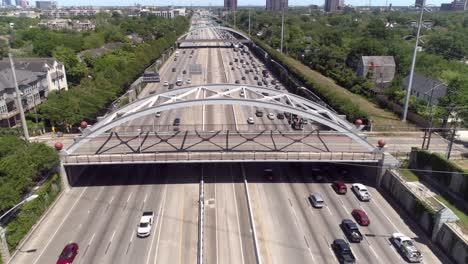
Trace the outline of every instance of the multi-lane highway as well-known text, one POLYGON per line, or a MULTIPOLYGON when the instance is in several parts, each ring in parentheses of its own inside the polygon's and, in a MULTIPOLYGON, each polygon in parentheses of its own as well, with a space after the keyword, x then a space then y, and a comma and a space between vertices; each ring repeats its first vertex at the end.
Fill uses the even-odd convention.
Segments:
MULTIPOLYGON (((246 164, 206 164, 125 165, 89 167, 73 188, 64 194, 16 255, 11 263, 54 263, 66 243, 77 242, 80 248, 75 263, 196 263, 202 247, 204 263, 257 263, 256 248, 262 263, 338 263, 330 245, 334 239, 345 237, 338 224, 345 218, 352 218, 350 211, 356 208, 365 209, 371 220, 370 227, 360 227, 365 239, 360 243, 351 245, 359 263, 406 263, 389 241, 390 235, 395 232, 401 232, 415 239, 417 247, 422 251, 425 263, 447 263, 445 258, 434 254, 429 247, 430 243, 418 229, 409 228, 409 221, 387 202, 376 189, 370 188, 373 198, 371 202, 360 202, 352 192, 338 196, 329 185, 334 179, 341 179, 348 184, 356 181, 370 184, 373 180, 364 167, 348 166, 345 173, 335 164, 273 164, 256 163, 246 164), (154 211, 155 219, 150 236, 146 238, 136 237, 137 225, 142 211, 154 211), (199 201, 201 182, 204 182, 204 213, 202 246, 198 233, 200 229, 199 201), (325 201, 325 208, 313 209, 307 198, 311 192, 321 192, 325 201), (312 168, 321 168, 321 174, 326 177, 319 183, 311 174, 312 168), (273 170, 274 177, 271 181, 263 174, 266 168, 273 170), (253 221, 249 218, 248 193, 253 221), (257 248, 253 234, 254 229, 256 234, 257 248)), ((227 47, 205 47, 208 43, 202 43, 200 48, 193 47, 180 49, 176 60, 174 54, 160 69, 161 83, 149 83, 139 96, 143 97, 166 90, 165 81, 173 85, 179 77, 184 80, 183 86, 210 83, 224 83, 257 84, 255 71, 246 73, 250 66, 240 63, 240 58, 261 66, 261 61, 227 47), (189 65, 201 65, 202 73, 192 73, 189 65)), ((227 124, 234 129, 240 124, 244 125, 251 116, 256 124, 276 124, 287 127, 287 120, 268 119, 266 115, 271 111, 276 118, 278 113, 263 108, 264 117, 255 117, 257 109, 234 106, 201 106, 165 112, 158 117, 150 116, 136 120, 122 126, 119 130, 125 132, 129 127, 147 127, 152 124, 171 125, 175 118, 180 118, 182 124, 201 124, 205 131, 216 130, 227 124)), ((222 33, 213 29, 203 29, 188 38, 219 38, 222 33)), ((274 89, 270 82, 274 77, 268 77, 268 84, 274 89)))

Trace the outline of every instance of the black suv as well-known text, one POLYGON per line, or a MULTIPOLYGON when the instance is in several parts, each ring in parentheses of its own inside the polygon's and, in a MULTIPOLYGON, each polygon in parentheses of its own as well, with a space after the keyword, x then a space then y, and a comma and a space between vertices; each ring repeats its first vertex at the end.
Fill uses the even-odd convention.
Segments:
POLYGON ((332 247, 340 263, 351 264, 352 264, 356 263, 356 259, 350 248, 349 244, 342 239, 335 239, 333 242, 332 247))
POLYGON ((172 68, 172 72, 176 72, 176 68, 172 68))
POLYGON ((257 110, 255 114, 257 117, 263 117, 263 112, 261 110, 257 110))
POLYGON ((180 118, 175 118, 173 122, 174 127, 175 126, 179 126, 180 124, 180 118))
POLYGON ((284 119, 284 114, 278 113, 277 115, 277 119, 282 120, 284 119))

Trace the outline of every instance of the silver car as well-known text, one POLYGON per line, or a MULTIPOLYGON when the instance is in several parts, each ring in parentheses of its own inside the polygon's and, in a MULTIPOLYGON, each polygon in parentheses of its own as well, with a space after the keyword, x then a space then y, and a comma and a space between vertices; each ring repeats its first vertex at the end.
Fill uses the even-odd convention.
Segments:
POLYGON ((318 208, 322 208, 324 205, 324 201, 322 195, 319 193, 312 193, 309 197, 310 202, 312 203, 313 207, 318 208))

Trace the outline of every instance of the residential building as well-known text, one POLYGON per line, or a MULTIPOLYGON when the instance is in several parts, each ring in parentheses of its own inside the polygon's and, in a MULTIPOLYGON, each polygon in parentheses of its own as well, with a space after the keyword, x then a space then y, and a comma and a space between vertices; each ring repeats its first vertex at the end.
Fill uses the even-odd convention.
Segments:
POLYGON ((36 1, 36 8, 43 10, 46 9, 55 9, 56 7, 56 2, 50 1, 36 1))
MULTIPOLYGON (((447 86, 443 82, 439 81, 418 73, 414 73, 412 86, 411 95, 416 97, 427 102, 428 104, 433 105, 437 105, 440 98, 446 95, 447 91, 447 86)), ((407 89, 409 82, 409 75, 404 78, 404 85, 403 89, 407 89)))
POLYGON ((234 11, 237 10, 237 0, 224 0, 224 10, 234 11))
POLYGON ((288 0, 266 0, 266 10, 271 11, 281 11, 283 8, 284 6, 284 9, 288 9, 288 0))
POLYGON ((343 8, 344 2, 345 1, 341 2, 341 6, 340 4, 340 0, 325 0, 325 6, 324 8, 325 12, 335 12, 339 11, 343 8))
POLYGON ((83 17, 94 16, 99 13, 104 12, 109 14, 110 10, 101 9, 89 8, 78 8, 76 9, 51 9, 41 10, 41 14, 43 17, 50 18, 66 18, 79 16, 83 17))
POLYGON ((388 87, 392 81, 395 75, 396 66, 395 61, 393 56, 362 56, 357 69, 357 75, 362 78, 367 79, 375 84, 375 91, 380 92, 379 90, 383 88, 388 87))
MULTIPOLYGON (((25 112, 35 108, 39 104, 46 100, 50 92, 64 90, 68 90, 66 75, 64 66, 53 58, 19 58, 14 60, 16 77, 19 89, 21 93, 21 101, 25 112)), ((9 59, 4 59, 0 61, 0 126, 5 127, 15 126, 20 118, 16 100, 15 86, 11 69, 9 59)))
POLYGON ((186 8, 172 9, 173 8, 167 9, 157 9, 155 10, 147 8, 148 9, 141 9, 140 11, 140 15, 154 15, 165 18, 172 19, 178 16, 186 16, 186 8))
POLYGON ((88 20, 84 20, 80 21, 81 20, 61 19, 52 19, 54 20, 43 21, 45 22, 41 22, 37 25, 41 26, 46 27, 53 30, 61 30, 66 29, 75 31, 79 32, 81 31, 94 30, 96 26, 95 24, 88 20))

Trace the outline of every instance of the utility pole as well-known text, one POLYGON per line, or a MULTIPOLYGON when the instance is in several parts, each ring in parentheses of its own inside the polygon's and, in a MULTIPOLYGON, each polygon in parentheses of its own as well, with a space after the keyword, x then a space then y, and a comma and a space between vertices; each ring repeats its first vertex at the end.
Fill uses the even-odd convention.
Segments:
POLYGON ((455 138, 456 132, 456 124, 455 122, 455 127, 453 128, 449 144, 448 146, 448 150, 446 156, 447 160, 451 159, 450 158, 451 153, 453 144, 455 138))
POLYGON ((16 99, 21 120, 25 140, 29 142, 29 134, 25 117, 23 108, 22 106, 21 97, 17 81, 16 72, 15 74, 15 69, 12 57, 10 51, 8 54, 10 62, 11 68, 12 73, 15 87, 16 99))
POLYGON ((419 40, 421 27, 422 25, 422 21, 424 9, 424 0, 423 1, 423 2, 420 8, 421 8, 420 16, 419 21, 416 38, 416 40, 413 53, 412 61, 410 71, 409 82, 408 87, 406 93, 404 108, 402 119, 402 121, 406 121, 408 109, 413 81, 414 75, 414 71, 416 59, 419 40))
POLYGON ((282 10, 281 27, 281 37, 280 48, 280 52, 283 53, 283 49, 284 33, 284 0, 281 1, 282 6, 282 10))
POLYGON ((251 10, 249 7, 248 16, 248 24, 249 22, 248 29, 248 33, 250 37, 251 35, 251 10))

